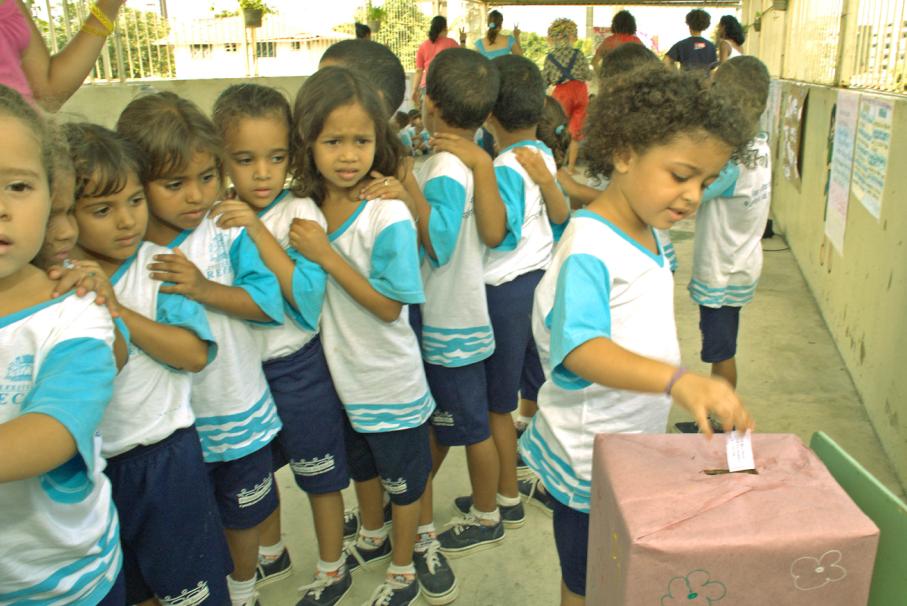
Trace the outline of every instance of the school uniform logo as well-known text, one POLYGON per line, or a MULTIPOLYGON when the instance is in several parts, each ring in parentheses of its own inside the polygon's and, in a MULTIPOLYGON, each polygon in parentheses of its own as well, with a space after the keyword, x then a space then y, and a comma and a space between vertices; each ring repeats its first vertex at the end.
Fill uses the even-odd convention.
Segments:
POLYGON ((210 596, 210 590, 206 581, 200 581, 194 588, 182 590, 178 596, 166 596, 159 599, 164 606, 193 606, 204 603, 210 596))
POLYGON ((431 418, 432 425, 439 427, 455 427, 455 421, 452 413, 436 408, 436 409, 431 418))
POLYGON ((260 482, 254 485, 252 489, 243 489, 237 495, 238 504, 240 508, 245 508, 253 506, 261 501, 271 492, 273 484, 273 474, 270 474, 260 482))
POLYGON ((18 356, 7 366, 6 380, 12 382, 32 382, 34 363, 34 355, 24 355, 18 356))
POLYGON ((401 477, 396 480, 387 479, 382 477, 381 482, 386 492, 390 494, 399 495, 404 494, 409 490, 405 479, 401 477))
POLYGON ((206 270, 206 279, 213 280, 226 276, 231 273, 231 264, 229 254, 229 247, 227 237, 224 233, 219 231, 208 244, 208 257, 209 259, 206 270))
POLYGON ((310 460, 305 459, 291 460, 289 464, 295 475, 310 477, 323 474, 335 469, 335 460, 332 455, 327 454, 322 458, 315 457, 310 460))

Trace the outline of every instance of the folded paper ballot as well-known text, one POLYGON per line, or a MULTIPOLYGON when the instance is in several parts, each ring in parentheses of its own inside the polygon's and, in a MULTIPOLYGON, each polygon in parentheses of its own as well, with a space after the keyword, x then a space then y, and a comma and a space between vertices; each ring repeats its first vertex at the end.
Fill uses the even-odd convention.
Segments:
POLYGON ((657 435, 602 434, 595 437, 586 602, 591 606, 866 606, 878 539, 878 530, 837 484, 822 463, 795 435, 751 434, 756 473, 729 473, 726 438, 687 434, 657 435))

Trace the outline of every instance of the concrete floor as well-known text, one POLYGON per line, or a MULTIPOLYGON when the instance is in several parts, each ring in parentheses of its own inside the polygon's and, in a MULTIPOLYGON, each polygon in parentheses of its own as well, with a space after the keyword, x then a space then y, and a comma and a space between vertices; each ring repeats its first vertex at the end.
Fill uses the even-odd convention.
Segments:
MULTIPOLYGON (((742 313, 738 352, 739 392, 756 419, 758 432, 795 433, 807 442, 814 431, 824 430, 897 494, 903 494, 864 411, 856 391, 792 256, 781 237, 764 241, 765 264, 756 299, 742 313)), ((500 547, 452 561, 460 583, 459 604, 471 606, 549 605, 558 603, 560 577, 549 517, 533 507, 527 508, 527 525, 509 532, 500 547)), ((261 590, 262 606, 293 606, 298 598, 296 588, 310 581, 316 559, 309 504, 285 469, 277 475, 284 504, 283 515, 285 540, 294 560, 294 576, 261 590)), ((708 372, 707 366, 699 361, 698 310, 686 293, 692 254, 693 221, 685 221, 671 231, 680 264, 675 280, 676 315, 684 362, 691 370, 708 372)), ((435 482, 435 523, 440 529, 451 517, 452 499, 470 491, 462 448, 453 450, 435 482)), ((382 569, 354 574, 354 588, 343 604, 360 604, 366 600, 385 574, 382 569)), ((689 418, 683 411, 674 409, 669 424, 689 418)), ((355 498, 349 489, 347 496, 351 505, 355 498)))

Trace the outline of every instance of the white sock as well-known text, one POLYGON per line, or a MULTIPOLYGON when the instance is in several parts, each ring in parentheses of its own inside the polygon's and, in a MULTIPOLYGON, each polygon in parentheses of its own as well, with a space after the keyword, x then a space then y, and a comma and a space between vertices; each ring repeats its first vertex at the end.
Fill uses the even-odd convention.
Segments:
POLYGON ((390 530, 384 526, 376 530, 370 530, 360 526, 356 543, 357 547, 361 547, 368 550, 376 549, 382 545, 387 538, 390 530))
POLYGON ((227 583, 232 606, 244 606, 252 603, 255 597, 255 583, 256 579, 254 575, 247 581, 237 581, 231 576, 227 576, 227 583))
POLYGON ((271 560, 278 558, 283 552, 286 549, 283 541, 280 540, 273 545, 267 546, 259 546, 258 554, 260 558, 271 560))
POLYGON ((524 415, 519 415, 517 418, 517 422, 518 424, 522 424, 524 426, 528 426, 532 419, 532 417, 522 416, 524 415))
POLYGON ((483 512, 476 509, 475 505, 472 505, 469 512, 482 522, 490 522, 494 524, 498 523, 501 519, 499 510, 496 506, 492 512, 483 512))
POLYGON ((398 566, 392 563, 388 567, 387 572, 387 576, 393 578, 400 577, 404 577, 407 582, 413 582, 416 573, 413 562, 411 562, 405 566, 398 566))
POLYGON ((511 507, 518 505, 521 501, 519 496, 511 497, 507 497, 499 493, 496 496, 496 501, 498 506, 502 506, 511 507))
POLYGON ((346 559, 342 556, 335 562, 326 562, 319 559, 316 565, 316 570, 319 575, 334 575, 339 577, 342 576, 340 573, 346 559))
POLYGON ((436 540, 437 533, 433 522, 430 523, 417 528, 417 539, 415 547, 415 551, 422 553, 426 551, 432 542, 436 540))

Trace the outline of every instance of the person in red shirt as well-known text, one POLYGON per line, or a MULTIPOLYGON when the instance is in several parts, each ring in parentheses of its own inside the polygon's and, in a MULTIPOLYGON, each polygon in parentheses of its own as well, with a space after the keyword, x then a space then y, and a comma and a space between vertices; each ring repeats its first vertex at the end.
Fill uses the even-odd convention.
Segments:
POLYGON ((644 44, 636 35, 637 27, 635 19, 629 11, 625 10, 621 10, 613 16, 611 26, 611 35, 604 39, 597 49, 592 61, 593 67, 597 73, 603 56, 611 50, 625 43, 631 43, 644 44))

